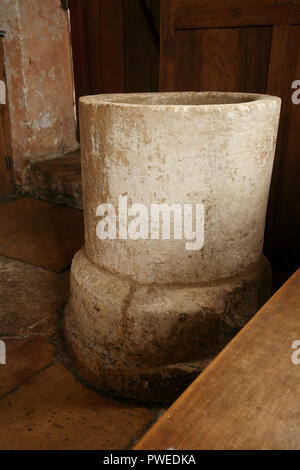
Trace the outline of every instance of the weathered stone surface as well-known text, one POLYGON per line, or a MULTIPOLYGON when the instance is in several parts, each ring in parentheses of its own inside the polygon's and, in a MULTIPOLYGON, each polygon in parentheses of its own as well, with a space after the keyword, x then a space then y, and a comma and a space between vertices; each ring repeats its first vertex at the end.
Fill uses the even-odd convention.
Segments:
POLYGON ((209 286, 179 287, 137 287, 127 310, 126 316, 125 343, 124 347, 126 354, 132 361, 158 365, 163 364, 181 363, 211 356, 215 353, 219 345, 223 345, 223 335, 225 331, 232 336, 240 329, 265 302, 270 294, 270 269, 267 262, 264 258, 257 268, 251 271, 217 284, 209 286))
POLYGON ((146 400, 165 402, 172 400, 197 376, 222 347, 226 344, 266 301, 270 294, 270 270, 268 261, 263 257, 256 269, 212 286, 144 286, 124 280, 100 269, 90 263, 83 249, 75 256, 72 264, 71 291, 68 307, 65 311, 65 328, 67 343, 77 366, 86 379, 97 384, 100 390, 146 400))
POLYGON ((103 390, 143 399, 164 401, 174 398, 220 349, 256 312, 270 293, 270 269, 262 254, 265 218, 280 110, 280 98, 264 95, 204 92, 200 93, 177 93, 104 95, 85 97, 80 100, 81 145, 85 218, 85 249, 73 260, 71 280, 71 294, 65 318, 66 339, 80 369, 103 390), (150 212, 152 203, 205 205, 205 239, 203 248, 195 251, 185 250, 186 239, 173 240, 173 230, 170 239, 118 239, 99 240, 95 231, 99 220, 95 213, 100 204, 110 203, 118 210, 119 196, 126 196, 130 205, 140 203, 150 212))
POLYGON ((97 266, 91 264, 85 255, 84 249, 81 249, 75 256, 73 260, 71 274, 72 279, 71 284, 69 304, 68 308, 70 320, 74 323, 74 327, 80 331, 81 335, 93 344, 103 348, 109 353, 115 349, 119 352, 121 348, 123 340, 123 323, 122 319, 124 310, 127 305, 127 299, 130 293, 130 283, 99 269, 97 266))
POLYGON ((96 264, 125 276, 129 276, 141 283, 206 283, 237 275, 259 262, 262 250, 265 218, 278 124, 281 99, 265 95, 200 93, 189 93, 126 95, 103 95, 80 98, 82 172, 85 207, 85 238, 87 255, 96 264), (185 249, 185 240, 98 240, 95 228, 100 218, 96 216, 96 210, 100 203, 111 203, 117 208, 119 195, 126 195, 131 204, 142 203, 150 210, 150 203, 203 203, 205 208, 205 242, 202 250, 192 252, 185 249))
POLYGON ((69 323, 67 317, 65 326, 68 331, 66 338, 68 346, 76 366, 80 372, 89 382, 97 387, 101 393, 107 393, 128 398, 153 402, 167 403, 177 398, 182 392, 199 374, 209 363, 217 352, 212 356, 202 360, 186 363, 159 366, 157 367, 139 363, 135 364, 125 362, 107 357, 105 353, 95 349, 97 346, 93 347, 83 340, 78 333, 69 323))
POLYGON ((67 153, 77 148, 73 87, 72 64, 68 12, 61 8, 61 0, 33 0, 21 1, 1 0, 0 5, 0 19, 3 29, 7 31, 4 43, 5 66, 7 75, 7 85, 10 111, 14 172, 17 184, 29 188, 29 159, 40 159, 51 155, 67 153))
POLYGON ((56 274, 34 266, 0 256, 0 336, 21 336, 33 331, 36 333, 48 331, 54 328, 52 322, 48 317, 54 314, 64 306, 67 298, 69 286, 68 273, 56 274))
POLYGON ((31 178, 32 188, 34 192, 39 198, 58 203, 65 204, 71 207, 82 209, 82 189, 81 174, 80 151, 78 151, 62 157, 60 156, 46 160, 39 161, 33 164, 31 168, 31 178))

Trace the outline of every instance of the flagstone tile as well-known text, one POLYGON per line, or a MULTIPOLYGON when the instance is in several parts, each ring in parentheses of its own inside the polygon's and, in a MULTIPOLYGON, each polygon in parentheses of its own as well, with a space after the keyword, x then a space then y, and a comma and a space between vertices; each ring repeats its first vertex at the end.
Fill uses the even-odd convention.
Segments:
POLYGON ((0 397, 6 394, 20 385, 26 380, 47 366, 53 361, 55 353, 55 349, 47 337, 39 336, 36 336, 25 339, 3 339, 6 346, 6 364, 0 364, 0 397))
POLYGON ((51 321, 55 323, 55 319, 49 321, 48 317, 63 307, 67 300, 69 293, 69 273, 65 272, 60 274, 55 273, 21 262, 0 256, 0 336, 21 336, 31 332, 47 334, 47 321, 49 330, 51 321))
POLYGON ((146 408, 140 405, 129 404, 112 399, 102 397, 95 392, 87 389, 61 364, 55 364, 26 381, 18 390, 8 395, 0 400, 0 427, 3 431, 0 435, 0 449, 113 449, 125 449, 130 447, 145 431, 151 424, 157 415, 157 410, 146 408))
POLYGON ((83 211, 34 199, 24 198, 7 202, 0 202, 0 254, 57 272, 61 272, 69 267, 75 252, 84 244, 83 225, 83 211))

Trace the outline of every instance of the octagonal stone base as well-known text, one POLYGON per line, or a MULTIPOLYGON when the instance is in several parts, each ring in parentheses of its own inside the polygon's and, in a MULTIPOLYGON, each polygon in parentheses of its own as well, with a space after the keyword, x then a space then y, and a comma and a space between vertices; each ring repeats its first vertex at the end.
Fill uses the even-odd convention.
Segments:
POLYGON ((65 337, 76 365, 85 379, 96 385, 102 392, 111 393, 125 397, 156 402, 167 402, 176 398, 186 387, 206 366, 218 352, 257 311, 270 295, 271 273, 268 261, 263 257, 258 265, 254 266, 252 270, 235 277, 219 281, 213 285, 142 285, 102 269, 90 262, 83 247, 74 258, 71 271, 71 290, 69 302, 66 308, 64 321, 65 337))

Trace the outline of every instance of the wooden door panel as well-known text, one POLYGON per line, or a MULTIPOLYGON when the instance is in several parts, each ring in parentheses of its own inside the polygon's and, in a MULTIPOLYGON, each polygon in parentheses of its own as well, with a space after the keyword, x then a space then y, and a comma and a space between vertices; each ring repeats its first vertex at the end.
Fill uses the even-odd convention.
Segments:
POLYGON ((218 1, 218 7, 215 7, 215 1, 207 2, 207 6, 202 8, 194 1, 192 6, 188 6, 184 1, 176 3, 175 24, 176 29, 186 29, 210 27, 232 27, 254 25, 294 24, 296 18, 300 13, 300 3, 291 1, 278 3, 266 1, 256 2, 246 2, 243 0, 236 0, 228 3, 226 7, 221 7, 218 1))
POLYGON ((282 97, 281 117, 278 136, 277 148, 273 171, 266 229, 266 250, 270 257, 278 258, 279 262, 285 263, 285 259, 290 264, 293 260, 296 268, 300 257, 299 245, 300 235, 300 112, 300 105, 292 104, 292 82, 300 76, 300 25, 282 25, 273 27, 272 45, 269 66, 268 82, 265 92, 282 97))
POLYGON ((123 43, 124 39, 124 20, 123 3, 118 0, 102 0, 100 3, 99 19, 100 23, 100 39, 102 58, 101 62, 102 76, 102 93, 113 93, 123 91, 125 91, 124 47, 123 43))
MULTIPOLYGON (((184 10, 188 12, 194 11, 196 13, 200 11, 204 12, 208 10, 222 10, 228 8, 239 9, 247 4, 248 7, 255 8, 262 6, 269 6, 274 5, 281 2, 277 0, 248 0, 246 3, 241 0, 212 0, 209 2, 206 0, 176 0, 176 8, 179 12, 184 10)), ((290 0, 282 0, 283 2, 290 3, 290 0)))
POLYGON ((157 91, 158 87, 159 37, 157 26, 159 19, 159 7, 158 0, 69 0, 70 16, 76 100, 81 96, 93 94, 147 91, 157 91))
POLYGON ((272 33, 272 27, 264 27, 202 29, 190 30, 177 30, 176 35, 176 57, 175 90, 239 91, 250 92, 264 92, 266 87, 268 63, 272 33))
POLYGON ((240 91, 247 92, 267 93, 282 97, 282 108, 266 224, 265 252, 274 263, 296 268, 300 262, 300 105, 293 104, 291 98, 293 91, 291 85, 294 80, 300 80, 300 1, 278 0, 213 0, 209 2, 202 0, 161 0, 160 91, 189 90, 240 91))
POLYGON ((124 18, 126 35, 125 46, 126 92, 134 92, 157 91, 158 87, 159 55, 159 24, 157 27, 157 15, 159 11, 157 7, 157 1, 154 2, 141 0, 128 0, 125 4, 124 18))
POLYGON ((90 0, 87 2, 84 0, 70 0, 70 12, 74 71, 76 102, 80 96, 91 94, 117 92, 124 92, 124 53, 123 38, 124 32, 123 9, 123 2, 120 0, 111 0, 108 2, 104 0, 90 0))

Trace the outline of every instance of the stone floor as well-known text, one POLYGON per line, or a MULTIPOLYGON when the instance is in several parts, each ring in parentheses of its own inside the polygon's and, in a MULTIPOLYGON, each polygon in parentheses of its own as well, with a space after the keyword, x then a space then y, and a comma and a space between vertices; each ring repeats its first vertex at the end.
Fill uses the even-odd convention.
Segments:
POLYGON ((65 349, 60 329, 61 316, 68 296, 69 266, 74 253, 83 244, 83 219, 81 211, 33 199, 21 199, 0 203, 0 339, 5 342, 7 351, 6 364, 0 366, 0 449, 129 449, 146 431, 162 410, 158 408, 102 396, 85 386, 74 370, 65 349))

